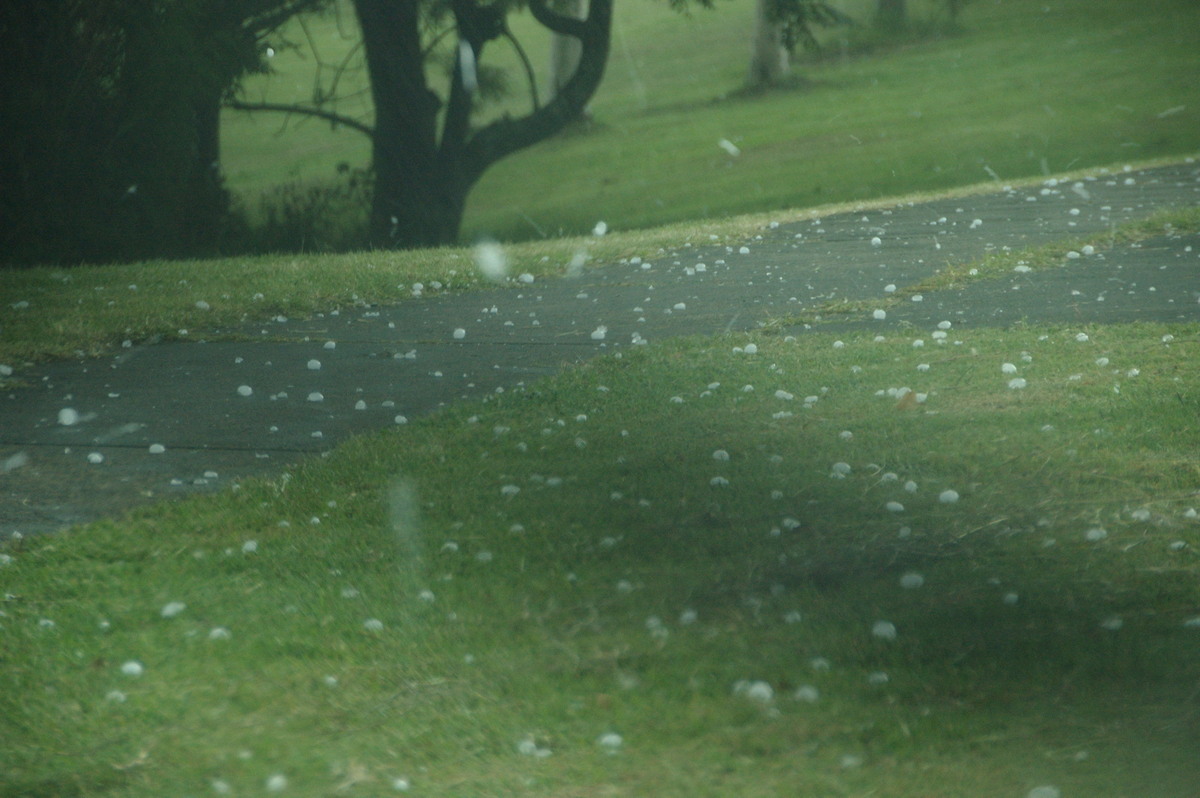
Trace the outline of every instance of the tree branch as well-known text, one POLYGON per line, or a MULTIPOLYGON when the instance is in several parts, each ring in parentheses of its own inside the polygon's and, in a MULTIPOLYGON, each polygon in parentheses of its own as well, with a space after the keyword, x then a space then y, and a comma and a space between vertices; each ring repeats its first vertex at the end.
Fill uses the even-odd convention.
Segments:
POLYGON ((294 105, 270 103, 247 103, 237 100, 229 100, 224 103, 225 107, 235 110, 248 111, 268 111, 299 114, 317 117, 358 131, 373 139, 375 133, 374 128, 354 119, 320 109, 294 105))
POLYGON ((467 144, 467 162, 462 166, 466 176, 473 182, 493 163, 514 152, 537 143, 560 131, 580 114, 600 84, 608 56, 612 18, 613 0, 591 0, 586 20, 563 17, 546 9, 544 0, 530 0, 530 9, 542 8, 534 13, 542 24, 546 24, 538 14, 551 14, 554 22, 571 22, 558 31, 580 38, 582 49, 579 64, 574 73, 552 101, 526 116, 514 120, 506 118, 492 123, 478 131, 467 144))
POLYGON ((588 22, 560 14, 550 9, 544 0, 529 0, 528 6, 533 16, 539 23, 553 32, 581 39, 588 34, 588 22))

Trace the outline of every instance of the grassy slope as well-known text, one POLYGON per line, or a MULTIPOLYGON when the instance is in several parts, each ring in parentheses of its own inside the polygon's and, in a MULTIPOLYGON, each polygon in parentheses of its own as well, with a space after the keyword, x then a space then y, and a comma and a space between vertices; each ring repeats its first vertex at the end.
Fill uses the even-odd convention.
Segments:
POLYGON ((1189 796, 1199 776, 1195 692, 1200 632, 1186 625, 1200 610, 1195 453, 1200 445, 1196 328, 1137 326, 1092 329, 1082 344, 1071 329, 955 333, 944 347, 916 351, 905 337, 846 336, 840 349, 825 335, 681 340, 603 359, 548 381, 356 441, 282 479, 7 548, 0 730, 0 794, 142 796, 257 792, 278 773, 294 795, 380 794, 405 777, 416 795, 747 795, 1022 796, 1039 783, 1084 796, 1189 796), (765 680, 776 693, 767 706, 733 693, 738 680, 765 680), (875 392, 906 384, 931 395, 915 410, 875 392), (1017 362, 1030 387, 1009 391, 1002 361, 1017 362), (595 741, 615 731, 625 742, 611 755, 595 741), (892 642, 871 635, 879 619, 899 630, 892 642), (162 618, 159 610, 174 600, 188 605, 177 618, 162 618), (761 347, 753 358, 730 349, 751 339, 761 347), (146 666, 140 679, 120 673, 131 659, 146 666), (817 688, 815 703, 792 697, 801 686, 817 688), (845 480, 829 476, 836 461, 853 467, 845 480), (900 576, 917 573, 924 584, 904 589, 900 576), (937 499, 948 488, 962 496, 954 505, 937 499), (551 755, 520 754, 523 741, 551 755))
MULTIPOLYGON (((853 200, 964 185, 987 179, 986 166, 1005 180, 1119 161, 1187 153, 1199 144, 1200 110, 1191 33, 1200 25, 1200 9, 1185 0, 1151 0, 1134 10, 1120 0, 1044 2, 1032 0, 974 3, 965 8, 965 34, 882 51, 871 57, 838 58, 798 67, 809 86, 755 97, 733 97, 744 77, 752 3, 740 0, 682 18, 656 3, 618 3, 613 52, 606 79, 592 106, 597 124, 590 132, 555 139, 497 164, 471 196, 464 236, 486 233, 515 238, 587 231, 601 218, 613 229, 651 226, 686 219, 853 200), (716 145, 723 137, 736 143, 742 154, 732 159, 716 145)), ((286 175, 329 177, 338 160, 363 165, 368 157, 362 137, 350 132, 330 134, 326 125, 311 119, 279 137, 280 118, 249 119, 235 115, 226 119, 225 161, 234 189, 254 191, 286 175)), ((250 96, 307 97, 312 84, 288 54, 276 58, 282 74, 250 88, 250 96)), ((326 61, 346 46, 332 20, 312 25, 326 61)), ((527 104, 515 79, 514 100, 488 113, 523 112, 527 104)), ((508 46, 497 42, 486 55, 500 64, 516 64, 508 46)), ((545 64, 545 41, 525 36, 533 64, 545 64)), ((342 106, 349 113, 370 113, 361 97, 342 106)), ((829 33, 828 53, 837 53, 842 32, 829 33)), ((534 23, 520 16, 513 23, 519 35, 534 23)))

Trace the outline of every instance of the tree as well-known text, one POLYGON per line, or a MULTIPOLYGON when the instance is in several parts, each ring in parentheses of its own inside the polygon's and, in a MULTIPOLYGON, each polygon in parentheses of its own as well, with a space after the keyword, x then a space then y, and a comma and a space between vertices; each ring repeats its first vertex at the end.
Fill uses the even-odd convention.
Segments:
POLYGON ((813 32, 813 26, 851 25, 853 21, 843 13, 822 0, 756 0, 755 28, 752 40, 752 52, 747 84, 751 88, 763 88, 781 83, 789 76, 791 58, 799 45, 818 50, 819 45, 813 32))
POLYGON ((47 0, 35 3, 6 3, 0 13, 0 107, 5 117, 0 129, 0 251, 7 262, 74 262, 191 254, 214 247, 227 204, 218 167, 219 111, 222 98, 241 76, 259 67, 258 39, 299 10, 314 7, 324 0, 47 0))
POLYGON ((525 117, 500 119, 476 130, 471 122, 478 64, 486 44, 508 34, 505 18, 511 7, 500 4, 485 5, 473 0, 450 0, 450 10, 458 42, 449 89, 444 99, 435 94, 426 75, 426 51, 422 39, 422 4, 405 0, 354 0, 361 27, 376 116, 371 133, 375 185, 370 218, 370 234, 373 245, 410 247, 448 244, 456 242, 468 193, 489 167, 510 154, 548 138, 579 116, 601 82, 609 50, 612 0, 592 0, 583 20, 552 11, 545 0, 530 0, 529 8, 537 22, 552 32, 578 40, 581 52, 576 70, 546 105, 537 104, 525 117))
POLYGON ((373 190, 369 220, 370 243, 381 248, 437 246, 456 243, 468 194, 489 167, 510 154, 547 139, 579 117, 601 82, 609 51, 613 0, 592 0, 582 18, 552 8, 549 0, 527 0, 532 17, 552 34, 577 41, 579 53, 575 68, 544 105, 538 98, 531 65, 507 27, 507 17, 523 0, 352 0, 359 22, 374 108, 372 124, 341 115, 327 107, 231 102, 231 108, 311 114, 365 133, 372 141, 373 190), (521 56, 531 88, 532 108, 525 116, 504 118, 476 128, 471 117, 479 104, 484 46, 500 38, 507 38, 521 56), (449 56, 450 72, 447 87, 439 95, 437 67, 449 56))

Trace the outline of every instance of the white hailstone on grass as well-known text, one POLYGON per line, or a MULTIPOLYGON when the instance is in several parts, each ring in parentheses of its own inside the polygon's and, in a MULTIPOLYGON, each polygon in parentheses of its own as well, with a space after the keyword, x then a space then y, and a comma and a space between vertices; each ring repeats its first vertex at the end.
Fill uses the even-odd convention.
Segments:
POLYGON ((792 517, 785 517, 781 523, 784 528, 788 530, 793 530, 797 529, 801 526, 801 522, 797 519, 792 517))
POLYGON ((320 361, 316 359, 310 359, 307 363, 308 370, 320 370, 322 365, 320 361))
POLYGON ((774 691, 770 684, 764 681, 755 681, 741 680, 734 684, 733 691, 734 695, 741 696, 760 704, 768 704, 772 702, 774 698, 774 691))
POLYGON ((1003 603, 1009 606, 1015 606, 1019 601, 1019 595, 1014 592, 1007 592, 1002 598, 1003 603))
POLYGON ((726 462, 730 460, 730 456, 727 451, 722 449, 717 449, 712 454, 712 458, 717 461, 726 462))
POLYGON ((248 397, 252 395, 253 389, 248 385, 240 385, 237 389, 238 394, 243 397, 248 397))
POLYGON ((1151 511, 1143 507, 1135 510, 1131 511, 1130 515, 1135 520, 1144 522, 1150 520, 1151 516, 1151 511))
POLYGON ((226 627, 215 627, 208 633, 208 639, 212 641, 221 640, 226 640, 231 638, 231 633, 226 627))
POLYGON ((520 274, 517 279, 519 283, 526 284, 531 284, 534 282, 535 278, 533 274, 526 272, 520 274))
POLYGON ((885 506, 888 511, 894 513, 903 512, 905 508, 901 503, 894 501, 888 501, 885 506))
POLYGON ((90 464, 100 464, 104 462, 104 457, 102 453, 96 452, 92 452, 87 455, 87 459, 90 464))
POLYGON ((904 490, 909 493, 916 493, 919 487, 917 482, 911 480, 906 481, 904 486, 904 490))
POLYGON ((897 636, 897 631, 895 625, 888 621, 881 620, 875 622, 872 627, 872 636, 888 641, 895 640, 897 636))
POLYGON ((1108 534, 1106 530, 1099 527, 1089 529, 1085 533, 1085 539, 1090 542, 1097 542, 1106 538, 1108 534))
POLYGON ((266 784, 266 789, 271 792, 280 792, 287 788, 288 784, 288 779, 282 774, 274 774, 267 779, 266 784))
POLYGON ((597 745, 611 754, 617 753, 620 749, 623 743, 621 735, 612 732, 601 735, 597 740, 597 745))
POLYGON ((0 376, 11 376, 13 373, 13 368, 6 364, 0 364, 0 376))
POLYGON ((778 399, 786 401, 790 401, 794 399, 794 395, 784 390, 780 389, 775 392, 774 396, 778 399))
POLYGON ((848 463, 842 462, 835 462, 831 468, 833 474, 843 477, 851 473, 852 468, 848 463))
POLYGON ((843 440, 851 440, 853 437, 853 432, 849 430, 844 430, 839 433, 839 438, 843 440))
POLYGON ((1075 340, 1078 342, 1088 342, 1089 338, 1088 334, 1082 332, 1075 335, 1075 340))
POLYGON ((893 293, 897 291, 897 286, 894 284, 887 284, 883 289, 885 293, 893 293))
POLYGON ((452 332, 452 337, 456 340, 460 340, 466 337, 466 333, 465 329, 461 328, 457 328, 452 332))
POLYGON ((1009 375, 1017 373, 1017 368, 1015 364, 1006 362, 1001 365, 1001 370, 1003 374, 1009 375))
POLYGON ((1200 628, 1200 616, 1196 616, 1191 618, 1184 621, 1183 626, 1186 628, 1200 628))
POLYGON ((161 454, 166 451, 165 447, 161 444, 156 443, 152 444, 148 447, 148 452, 151 454, 161 454))
POLYGON ((817 672, 828 672, 831 668, 831 664, 829 660, 823 657, 815 657, 808 662, 811 669, 817 672))
POLYGON ((814 703, 818 701, 820 696, 819 691, 815 686, 809 685, 803 685, 795 690, 793 694, 793 699, 799 701, 810 703, 814 703))
POLYGON ((749 247, 743 246, 739 248, 739 254, 746 255, 750 253, 749 247))
POLYGON ((625 594, 631 593, 635 587, 627 580, 619 580, 616 584, 616 589, 618 593, 625 594))
POLYGON ((1026 388, 1028 384, 1026 379, 1017 376, 1008 382, 1008 387, 1014 390, 1018 390, 1026 388))
POLYGON ((948 320, 943 320, 936 325, 939 330, 944 331, 950 329, 953 323, 948 320))
POLYGON ((698 613, 693 609, 685 609, 681 614, 679 618, 680 625, 690 625, 695 623, 698 619, 698 613))
POLYGON ((1095 363, 1097 366, 1104 367, 1108 366, 1110 362, 1108 357, 1100 357, 1095 360, 1095 363))
POLYGON ((381 620, 373 618, 363 621, 363 627, 368 631, 375 632, 380 631, 385 627, 381 620))
POLYGON ((608 231, 608 227, 607 223, 603 221, 598 221, 594 227, 592 232, 595 237, 603 237, 608 231))
POLYGON ((435 595, 430 589, 423 589, 418 594, 417 599, 426 603, 433 603, 437 600, 435 595))
POLYGON ((1100 627, 1108 631, 1119 631, 1123 626, 1124 622, 1122 617, 1118 615, 1112 615, 1100 622, 1100 627))
POLYGON ((161 616, 164 618, 172 618, 177 616, 183 612, 186 608, 186 604, 178 601, 173 601, 166 604, 161 610, 161 616))
POLYGON ((1195 519, 1200 516, 1200 512, 1199 512, 1194 508, 1188 508, 1183 514, 1184 517, 1190 519, 1195 519))
POLYGON ((207 311, 211 309, 210 303, 201 300, 194 302, 194 306, 199 310, 203 311, 207 311))
POLYGON ((124 703, 127 698, 126 694, 122 691, 116 690, 110 690, 105 696, 105 700, 117 703, 124 703))
POLYGON ((880 671, 875 671, 868 674, 867 679, 868 684, 875 686, 880 686, 886 684, 890 681, 890 677, 886 672, 880 671))
POLYGON ((393 420, 395 424, 399 425, 403 425, 408 423, 407 417, 403 415, 396 415, 393 420))
POLYGON ((919 372, 928 372, 930 369, 930 364, 926 363, 921 363, 916 367, 919 372))
POLYGON ((758 348, 756 344, 750 343, 743 348, 743 352, 746 354, 751 355, 757 354, 758 348))
POLYGON ((875 236, 870 240, 871 246, 878 247, 882 245, 882 240, 879 236, 875 236))
POLYGON ((925 579, 923 575, 917 572, 907 572, 901 576, 899 582, 900 586, 906 589, 917 589, 924 585, 925 579))
POLYGON ((324 399, 322 392, 314 391, 309 393, 307 397, 307 401, 315 403, 322 402, 324 399))
POLYGON ((516 495, 520 492, 520 487, 513 484, 508 484, 501 487, 500 491, 503 497, 512 497, 516 495))
POLYGON ((391 781, 391 785, 393 789, 400 792, 404 792, 409 790, 411 786, 409 781, 405 778, 396 778, 391 781))
POLYGON ((923 348, 925 343, 923 339, 915 339, 912 343, 913 348, 923 348))
POLYGON ((140 662, 130 660, 124 663, 121 667, 121 672, 125 675, 133 677, 139 677, 143 675, 145 668, 140 662))
POLYGON ((61 409, 58 413, 58 424, 65 426, 72 426, 78 423, 80 419, 79 413, 72 408, 67 407, 61 409))
POLYGON ((836 349, 841 349, 845 347, 845 343, 841 340, 837 340, 831 345, 836 349))
POLYGON ((724 477, 720 476, 715 476, 710 481, 710 485, 716 487, 726 487, 730 484, 728 479, 724 477))
POLYGON ((1051 785, 1040 785, 1030 790, 1027 794, 1026 798, 1061 798, 1061 791, 1057 788, 1051 785))
POLYGON ((257 552, 258 548, 258 542, 252 539, 244 542, 242 546, 242 552, 248 554, 257 552))
POLYGON ((792 625, 801 622, 803 618, 802 613, 795 610, 791 610, 784 614, 783 621, 787 624, 792 625))
POLYGON ((354 409, 357 411, 362 411, 367 409, 367 403, 363 400, 359 399, 355 404, 354 409))
POLYGON ((875 309, 872 314, 873 318, 876 320, 885 320, 887 315, 885 310, 881 309, 875 309))
POLYGON ((958 502, 960 497, 959 493, 952 489, 947 489, 940 493, 938 498, 940 503, 951 504, 958 502))
POLYGON ((608 328, 604 325, 600 325, 590 334, 591 340, 605 340, 608 328))
POLYGON ((1166 334, 1162 336, 1161 341, 1164 343, 1169 343, 1175 340, 1173 334, 1166 334))

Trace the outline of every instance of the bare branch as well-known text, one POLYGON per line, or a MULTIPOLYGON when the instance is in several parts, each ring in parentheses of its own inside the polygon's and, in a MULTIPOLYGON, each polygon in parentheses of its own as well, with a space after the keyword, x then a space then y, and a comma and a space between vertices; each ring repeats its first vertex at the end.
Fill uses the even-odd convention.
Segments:
POLYGON ((237 100, 229 100, 223 105, 234 110, 249 111, 266 111, 290 113, 317 117, 358 131, 374 139, 374 128, 354 119, 321 109, 294 105, 270 103, 247 103, 237 100))
POLYGON ((532 106, 535 112, 540 108, 539 95, 536 80, 535 73, 528 57, 517 38, 511 33, 506 24, 503 34, 509 41, 518 55, 523 65, 526 74, 532 97, 532 106))

